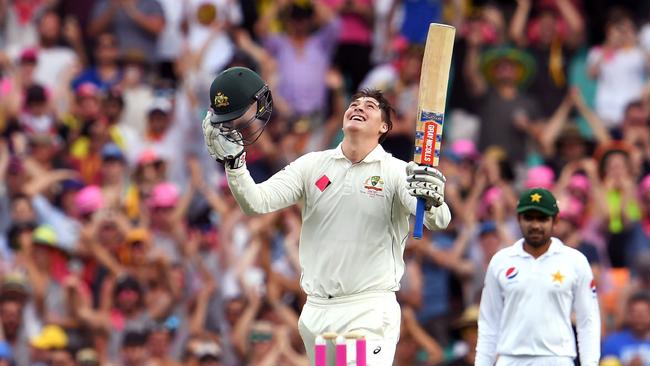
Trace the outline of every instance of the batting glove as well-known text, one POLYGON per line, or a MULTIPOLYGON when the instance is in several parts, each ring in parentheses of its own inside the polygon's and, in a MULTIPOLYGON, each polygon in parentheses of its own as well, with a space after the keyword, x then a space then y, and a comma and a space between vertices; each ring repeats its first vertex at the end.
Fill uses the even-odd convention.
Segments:
POLYGON ((208 110, 202 124, 204 138, 208 151, 212 158, 232 169, 236 169, 242 167, 245 162, 245 156, 244 147, 235 141, 241 141, 241 134, 236 130, 228 130, 222 129, 220 124, 213 124, 212 121, 213 114, 212 110, 208 110))
POLYGON ((410 195, 418 198, 422 198, 426 200, 425 208, 428 212, 433 207, 440 207, 444 202, 444 187, 446 180, 445 176, 438 170, 429 166, 419 165, 412 161, 406 166, 407 180, 407 189, 410 195))

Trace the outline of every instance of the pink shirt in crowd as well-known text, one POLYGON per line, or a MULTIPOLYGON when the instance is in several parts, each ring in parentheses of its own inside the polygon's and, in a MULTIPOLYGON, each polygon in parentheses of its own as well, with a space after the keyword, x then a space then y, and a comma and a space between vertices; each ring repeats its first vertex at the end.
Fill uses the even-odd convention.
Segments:
MULTIPOLYGON (((359 16, 353 15, 341 14, 342 28, 339 37, 339 44, 353 44, 370 45, 372 41, 372 24, 368 24, 359 16)), ((336 8, 342 5, 346 0, 324 0, 323 2, 332 8, 336 8)), ((353 0, 365 8, 373 8, 373 0, 353 0)))

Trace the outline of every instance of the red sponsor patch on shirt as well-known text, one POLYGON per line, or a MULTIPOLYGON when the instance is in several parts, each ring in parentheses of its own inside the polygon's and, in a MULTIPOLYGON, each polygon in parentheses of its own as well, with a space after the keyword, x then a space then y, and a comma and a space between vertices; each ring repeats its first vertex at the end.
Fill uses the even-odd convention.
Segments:
POLYGON ((329 179, 326 175, 322 175, 315 183, 315 184, 319 189, 321 192, 325 190, 331 183, 331 182, 329 179))

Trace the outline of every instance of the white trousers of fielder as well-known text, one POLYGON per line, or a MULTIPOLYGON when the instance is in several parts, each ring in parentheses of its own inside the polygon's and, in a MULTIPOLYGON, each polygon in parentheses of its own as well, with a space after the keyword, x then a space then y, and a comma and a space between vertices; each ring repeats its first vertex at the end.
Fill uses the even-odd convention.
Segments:
POLYGON ((509 356, 503 355, 498 357, 496 364, 496 366, 573 366, 574 362, 572 358, 568 357, 544 356, 509 356))
MULTIPOLYGON (((396 345, 399 339, 401 318, 401 311, 394 292, 377 292, 359 294, 329 299, 319 298, 309 296, 299 317, 299 330, 312 366, 314 363, 314 353, 315 337, 327 332, 334 332, 341 335, 352 332, 364 336, 366 340, 367 366, 389 366, 393 364, 396 345)), ((356 353, 355 340, 347 340, 347 365, 356 365, 356 353)), ((334 365, 335 355, 333 341, 327 341, 327 365, 334 365)))

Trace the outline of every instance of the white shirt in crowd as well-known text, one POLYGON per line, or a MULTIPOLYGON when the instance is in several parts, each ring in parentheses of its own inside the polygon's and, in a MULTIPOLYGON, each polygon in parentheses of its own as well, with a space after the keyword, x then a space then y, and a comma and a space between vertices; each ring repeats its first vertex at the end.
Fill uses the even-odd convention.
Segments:
MULTIPOLYGON (((266 181, 260 184, 255 183, 245 168, 227 170, 228 181, 232 192, 244 212, 261 214, 281 209, 301 201, 303 223, 299 251, 302 272, 300 285, 308 295, 323 298, 344 296, 366 292, 397 291, 404 271, 403 251, 409 232, 409 216, 416 211, 416 200, 406 189, 406 163, 391 156, 379 145, 361 162, 354 164, 345 157, 340 146, 335 149, 310 153, 302 156, 266 181)), ((449 208, 444 204, 425 213, 425 225, 431 229, 446 228, 451 218, 449 208)))
POLYGON ((228 0, 189 0, 187 7, 188 36, 187 39, 190 50, 196 52, 200 50, 207 44, 208 45, 202 59, 201 66, 201 70, 215 75, 224 68, 233 56, 235 49, 234 45, 226 31, 215 33, 213 25, 205 25, 200 23, 197 18, 200 8, 211 5, 216 8, 216 16, 219 22, 226 22, 233 25, 238 25, 242 22, 243 17, 239 3, 228 0))
POLYGON ((639 98, 642 92, 645 78, 646 57, 643 51, 638 47, 617 50, 610 54, 605 52, 602 47, 596 47, 589 51, 587 61, 590 66, 602 60, 597 80, 597 87, 595 99, 595 111, 604 121, 608 128, 619 126, 622 121, 627 104, 639 98))
POLYGON ((600 355, 600 319, 596 291, 592 273, 586 257, 578 251, 565 245, 555 237, 547 252, 536 259, 523 249, 523 239, 495 254, 488 265, 480 306, 479 333, 475 366, 493 366, 498 354, 500 358, 539 357, 540 363, 528 363, 532 365, 548 364, 549 357, 565 357, 568 361, 577 355, 570 314, 575 311, 577 333, 581 366, 597 366, 600 355))

